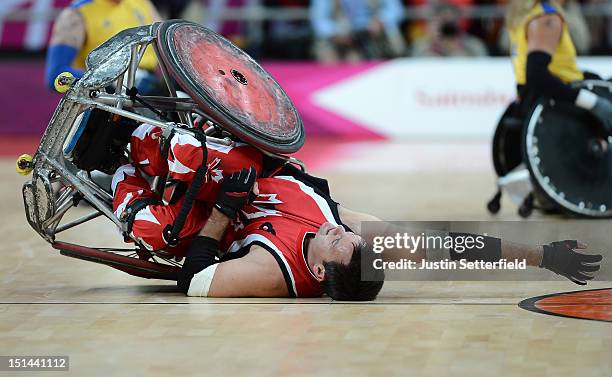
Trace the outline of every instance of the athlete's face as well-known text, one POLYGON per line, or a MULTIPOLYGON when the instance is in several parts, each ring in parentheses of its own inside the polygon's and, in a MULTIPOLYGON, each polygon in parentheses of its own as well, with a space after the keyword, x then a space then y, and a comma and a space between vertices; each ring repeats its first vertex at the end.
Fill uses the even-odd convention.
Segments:
POLYGON ((357 246, 362 241, 361 237, 351 232, 347 232, 342 226, 336 226, 328 222, 322 225, 311 242, 314 242, 319 250, 322 262, 337 262, 344 265, 349 265, 353 252, 357 246))

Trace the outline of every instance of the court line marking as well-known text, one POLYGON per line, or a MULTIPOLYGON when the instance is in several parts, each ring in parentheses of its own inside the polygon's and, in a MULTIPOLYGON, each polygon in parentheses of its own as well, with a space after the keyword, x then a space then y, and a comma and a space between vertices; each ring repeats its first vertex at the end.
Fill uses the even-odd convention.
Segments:
POLYGON ((516 306, 516 303, 454 303, 432 302, 406 303, 384 303, 344 302, 258 302, 188 302, 172 303, 168 302, 164 303, 142 302, 16 302, 0 302, 0 305, 361 305, 394 305, 398 306, 403 305, 434 305, 457 306, 516 306))

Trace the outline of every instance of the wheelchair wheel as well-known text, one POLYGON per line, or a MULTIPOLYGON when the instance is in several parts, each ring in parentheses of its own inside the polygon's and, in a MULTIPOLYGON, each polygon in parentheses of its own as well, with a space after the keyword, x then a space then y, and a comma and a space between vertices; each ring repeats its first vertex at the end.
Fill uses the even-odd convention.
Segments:
POLYGON ((222 36, 197 24, 184 21, 168 21, 159 25, 157 43, 161 59, 171 75, 179 84, 214 121, 231 134, 246 142, 269 152, 284 154, 294 153, 302 147, 305 137, 302 121, 293 103, 277 82, 258 64, 247 54, 222 36))
POLYGON ((495 170, 498 176, 502 177, 511 171, 522 162, 521 146, 522 142, 522 131, 524 120, 516 116, 518 106, 516 102, 512 102, 507 108, 501 118, 495 131, 492 146, 492 157, 495 170))
POLYGON ((157 258, 149 252, 133 249, 93 248, 61 242, 53 242, 52 247, 59 250, 62 255, 87 261, 106 265, 134 276, 151 279, 170 280, 176 280, 181 268, 181 264, 169 258, 157 258))
MULTIPOLYGON (((612 139, 607 136, 595 118, 589 113, 574 106, 550 101, 543 101, 538 104, 530 115, 524 136, 525 141, 523 151, 526 164, 530 172, 536 191, 568 213, 583 217, 605 218, 612 217, 612 139)), ((612 84, 602 81, 588 81, 580 84, 601 95, 612 99, 612 84)))

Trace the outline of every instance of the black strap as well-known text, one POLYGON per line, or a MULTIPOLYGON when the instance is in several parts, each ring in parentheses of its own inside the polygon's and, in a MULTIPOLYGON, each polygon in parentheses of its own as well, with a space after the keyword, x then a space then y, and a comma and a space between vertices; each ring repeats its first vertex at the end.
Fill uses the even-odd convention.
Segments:
POLYGON ((159 204, 161 202, 156 198, 141 198, 143 199, 138 199, 133 202, 127 207, 125 212, 125 216, 122 220, 127 223, 127 227, 126 232, 124 235, 125 240, 130 239, 129 235, 131 234, 135 218, 138 212, 145 208, 149 205, 159 204))
POLYGON ((126 93, 130 98, 133 102, 138 102, 140 103, 148 109, 150 110, 162 119, 166 121, 170 121, 165 114, 156 109, 151 105, 138 96, 138 90, 135 86, 131 88, 126 90, 126 93))
POLYGON ((208 153, 206 145, 206 136, 203 131, 196 129, 192 129, 195 137, 201 144, 203 155, 203 160, 201 166, 195 171, 194 178, 185 196, 185 199, 181 207, 173 225, 168 225, 164 230, 164 238, 167 244, 172 247, 176 246, 179 241, 179 235, 183 227, 187 217, 200 190, 205 180, 207 171, 207 167, 208 153))

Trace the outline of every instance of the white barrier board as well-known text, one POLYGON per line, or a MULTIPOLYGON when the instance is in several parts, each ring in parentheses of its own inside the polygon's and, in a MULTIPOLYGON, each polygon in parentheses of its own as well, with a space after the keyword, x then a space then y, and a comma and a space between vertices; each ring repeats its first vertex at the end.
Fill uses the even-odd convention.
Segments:
MULTIPOLYGON (((509 58, 466 58, 428 59, 406 58, 389 62, 314 93, 312 100, 318 105, 389 138, 432 139, 485 139, 491 137, 499 118, 508 104, 515 98, 515 81, 509 58)), ((579 59, 580 68, 598 73, 604 77, 612 77, 612 57, 591 57, 579 59)))

